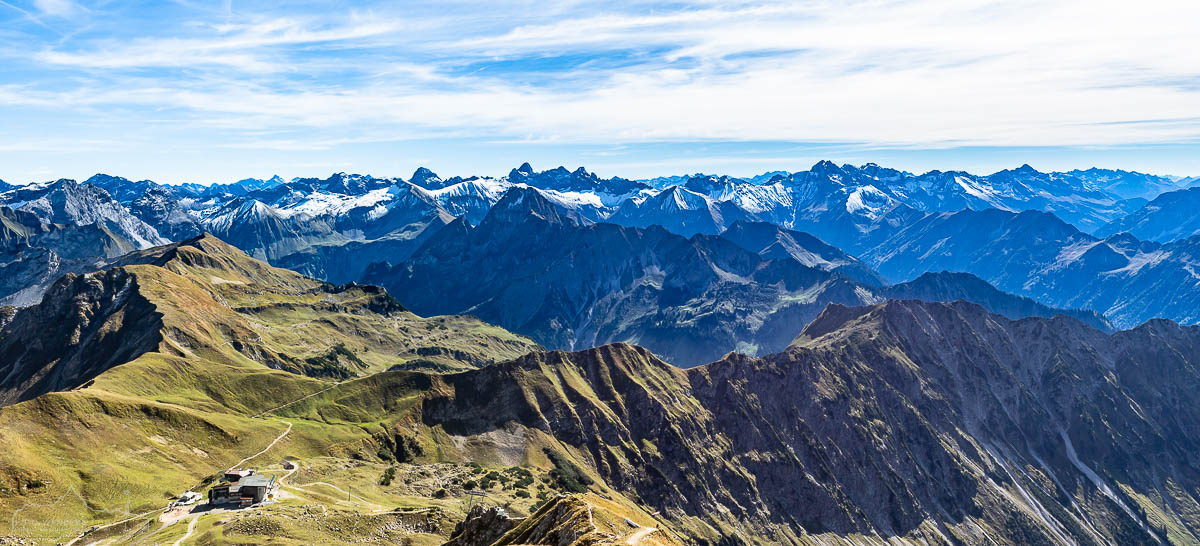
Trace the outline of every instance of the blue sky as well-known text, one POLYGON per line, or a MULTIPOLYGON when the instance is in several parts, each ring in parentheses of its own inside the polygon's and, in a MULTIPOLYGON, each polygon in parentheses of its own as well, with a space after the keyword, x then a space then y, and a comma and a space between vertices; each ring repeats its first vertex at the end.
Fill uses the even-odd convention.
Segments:
POLYGON ((444 175, 501 174, 526 159, 539 168, 584 165, 602 174, 641 177, 703 171, 747 175, 772 170, 802 170, 821 158, 853 163, 875 162, 913 171, 956 169, 989 172, 1026 163, 1045 170, 1098 166, 1177 175, 1200 175, 1200 39, 1195 31, 1200 2, 1003 1, 586 2, 268 2, 0 0, 0 179, 18 183, 104 172, 171 183, 228 181, 246 177, 322 175, 339 170, 405 177, 421 164, 444 175))

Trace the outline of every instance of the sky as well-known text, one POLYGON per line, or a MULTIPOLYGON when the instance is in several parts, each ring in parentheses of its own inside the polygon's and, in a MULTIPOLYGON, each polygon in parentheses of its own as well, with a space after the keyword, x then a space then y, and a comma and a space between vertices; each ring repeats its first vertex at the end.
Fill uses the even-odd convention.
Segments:
POLYGON ((99 172, 168 183, 225 182, 251 177, 321 176, 340 171, 406 177, 420 165, 444 175, 500 175, 527 160, 537 169, 585 166, 601 175, 634 178, 699 172, 750 175, 773 170, 804 170, 820 159, 857 164, 872 162, 916 172, 958 169, 984 173, 1028 163, 1042 170, 1105 167, 1175 175, 1200 175, 1200 1, 880 0, 753 2, 554 1, 502 2, 268 2, 0 0, 0 179, 13 183, 86 177, 99 172))

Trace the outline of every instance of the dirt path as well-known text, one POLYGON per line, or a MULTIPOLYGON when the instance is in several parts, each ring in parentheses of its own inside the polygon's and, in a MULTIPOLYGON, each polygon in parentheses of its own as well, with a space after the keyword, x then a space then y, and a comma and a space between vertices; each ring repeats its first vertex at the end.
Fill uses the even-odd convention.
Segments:
POLYGON ((199 514, 195 515, 197 516, 191 518, 191 520, 188 525, 185 535, 173 543, 173 546, 179 546, 194 533, 195 529, 197 523, 199 518, 199 514))
POLYGON ((625 544, 629 546, 634 546, 640 543, 641 540, 657 531, 659 529, 652 527, 642 527, 630 535, 625 540, 625 544))
MULTIPOLYGON (((154 510, 135 515, 119 521, 95 527, 85 531, 67 543, 66 546, 72 546, 89 534, 151 515, 160 510, 154 510)), ((257 453, 241 460, 230 468, 236 468, 266 453, 289 434, 293 427, 293 423, 285 421, 287 428, 266 447, 257 453)), ((252 418, 257 418, 330 390, 340 385, 341 381, 333 385, 287 403, 252 416, 252 418)), ((192 523, 196 522, 194 517, 192 523)))
POLYGON ((279 479, 277 482, 280 485, 282 485, 284 481, 290 477, 296 472, 298 471, 300 467, 299 464, 293 461, 292 464, 294 467, 281 477, 279 479))
POLYGON ((289 434, 293 427, 293 423, 289 422, 284 422, 288 425, 285 431, 284 431, 267 446, 259 452, 243 459, 229 468, 237 469, 244 464, 257 457, 264 454, 276 445, 280 441, 289 434))
POLYGON ((343 382, 338 382, 330 386, 279 406, 264 411, 252 416, 252 418, 259 418, 271 413, 328 391, 340 386, 343 382))
MULTIPOLYGON (((123 519, 119 521, 99 526, 84 532, 72 540, 66 543, 66 546, 72 546, 88 535, 104 529, 110 528, 119 525, 151 515, 161 510, 152 510, 123 519)), ((286 422, 287 428, 267 446, 258 452, 250 456, 243 459, 230 468, 236 468, 264 454, 276 445, 282 440, 291 432, 293 425, 291 422, 286 422)), ((200 514, 193 516, 187 514, 180 516, 175 516, 172 520, 165 523, 168 525, 180 519, 191 517, 191 521, 189 525, 189 534, 200 514)))

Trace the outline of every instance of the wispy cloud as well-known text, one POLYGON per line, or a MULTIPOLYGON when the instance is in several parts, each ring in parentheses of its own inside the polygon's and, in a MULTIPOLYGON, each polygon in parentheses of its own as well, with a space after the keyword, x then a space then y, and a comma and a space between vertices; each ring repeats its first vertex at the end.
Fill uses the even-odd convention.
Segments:
POLYGON ((1190 53, 1200 49, 1193 22, 1200 17, 1200 4, 1175 2, 928 0, 827 0, 675 3, 513 2, 502 5, 455 2, 362 5, 358 8, 248 11, 176 4, 147 13, 106 4, 78 5, 62 0, 41 0, 9 11, 24 18, 55 17, 68 40, 31 26, 18 35, 0 34, 0 53, 14 69, 0 79, 0 103, 22 108, 32 128, 36 116, 122 121, 132 131, 140 120, 173 119, 155 135, 218 134, 214 149, 243 141, 293 151, 331 149, 356 143, 455 137, 489 141, 609 145, 672 141, 842 142, 874 147, 1039 146, 1091 146, 1191 142, 1200 139, 1200 68, 1190 53))
POLYGON ((40 13, 51 16, 61 17, 73 15, 78 13, 83 10, 79 5, 69 0, 35 0, 34 5, 40 13))
POLYGON ((50 65, 71 66, 88 69, 139 69, 165 67, 180 68, 201 68, 216 66, 238 69, 247 73, 272 72, 292 68, 285 62, 274 60, 292 57, 287 48, 303 48, 354 41, 395 32, 400 28, 398 22, 357 21, 341 26, 314 28, 311 22, 282 18, 250 24, 219 24, 212 27, 213 34, 203 38, 142 38, 129 41, 117 39, 101 40, 85 49, 74 51, 48 49, 36 54, 34 59, 50 65))

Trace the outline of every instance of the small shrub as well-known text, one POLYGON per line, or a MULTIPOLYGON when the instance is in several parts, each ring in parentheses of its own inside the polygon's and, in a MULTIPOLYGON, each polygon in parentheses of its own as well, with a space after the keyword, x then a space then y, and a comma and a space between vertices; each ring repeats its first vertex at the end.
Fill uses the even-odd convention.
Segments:
POLYGON ((395 467, 390 467, 385 470, 383 475, 380 480, 380 485, 386 486, 390 486, 395 476, 396 471, 395 467))
POLYGON ((592 479, 584 474, 580 469, 561 454, 546 447, 544 451, 555 467, 550 473, 550 478, 554 487, 560 490, 575 493, 582 493, 587 491, 587 486, 594 483, 592 479))

